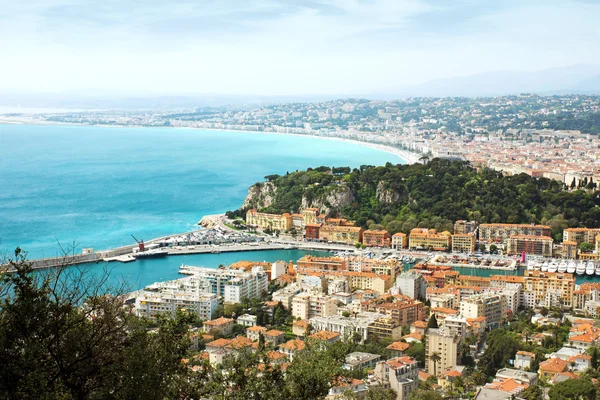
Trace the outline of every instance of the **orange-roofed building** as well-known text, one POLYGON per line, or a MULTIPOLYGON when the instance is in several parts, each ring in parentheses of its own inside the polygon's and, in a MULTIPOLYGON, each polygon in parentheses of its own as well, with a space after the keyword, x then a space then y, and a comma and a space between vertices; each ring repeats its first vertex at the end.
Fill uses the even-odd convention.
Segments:
POLYGON ((400 357, 405 355, 405 351, 410 347, 410 343, 400 341, 396 341, 385 348, 389 350, 393 358, 394 357, 400 357))
POLYGON ((206 351, 210 353, 218 350, 226 348, 231 342, 231 340, 222 338, 221 339, 217 339, 213 341, 206 344, 206 351))
POLYGON ((565 360, 558 358, 551 358, 551 359, 544 361, 539 364, 538 374, 542 377, 552 377, 554 374, 563 372, 568 371, 569 367, 569 362, 565 360))
POLYGON ((367 230, 363 232, 363 244, 370 247, 389 247, 391 242, 389 233, 385 230, 367 230))
POLYGON ((224 336, 227 336, 231 334, 233 329, 234 319, 221 317, 221 318, 203 322, 203 328, 205 332, 213 334, 218 333, 224 336))
POLYGON ((486 388, 500 391, 509 393, 514 396, 519 394, 530 386, 525 383, 520 383, 516 381, 516 380, 512 378, 504 379, 496 379, 491 383, 490 383, 485 386, 486 388))
POLYGON ((426 333, 427 327, 427 322, 423 321, 414 321, 410 326, 410 332, 416 332, 424 335, 426 333))
POLYGON ((391 239, 391 245, 393 249, 400 250, 405 248, 408 247, 408 236, 405 234, 400 232, 395 234, 394 234, 391 239))
POLYGON ((338 332, 334 332, 323 330, 310 335, 309 338, 315 340, 322 342, 332 343, 341 339, 341 334, 338 332))
POLYGON ((264 334, 267 330, 265 327, 259 326, 253 326, 255 327, 251 327, 247 328, 246 333, 247 338, 251 340, 251 341, 255 341, 259 340, 260 334, 264 334))
POLYGON ((245 348, 249 348, 251 347, 253 342, 248 338, 244 336, 238 336, 234 338, 230 341, 230 342, 226 347, 231 349, 234 350, 241 350, 245 348))
POLYGON ((418 389, 418 366, 416 360, 410 357, 404 356, 384 361, 378 362, 374 370, 373 379, 384 388, 390 388, 395 391, 397 400, 408 400, 412 392, 418 389))
POLYGON ((295 353, 304 350, 305 346, 305 344, 303 340, 295 339, 284 343, 279 346, 279 351, 287 355, 292 360, 295 353))
POLYGON ((285 333, 281 331, 272 329, 263 333, 266 342, 273 344, 275 346, 279 345, 279 344, 284 342, 285 338, 285 333))
POLYGON ((297 336, 302 337, 306 334, 306 330, 308 326, 308 320, 298 320, 293 322, 292 326, 292 330, 293 334, 297 336))

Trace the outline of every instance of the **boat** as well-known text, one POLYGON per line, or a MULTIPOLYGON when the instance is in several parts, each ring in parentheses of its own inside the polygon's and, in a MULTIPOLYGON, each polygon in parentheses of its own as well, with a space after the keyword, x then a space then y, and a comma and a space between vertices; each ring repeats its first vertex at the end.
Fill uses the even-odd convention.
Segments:
POLYGON ((541 267, 541 271, 543 272, 547 272, 548 271, 548 267, 549 265, 548 261, 544 261, 541 267))
POLYGON ((596 267, 596 275, 600 275, 600 264, 597 264, 596 267))
POLYGON ((577 266, 576 262, 572 260, 572 261, 569 262, 567 268, 567 272, 572 274, 575 273, 576 267, 577 266))
POLYGON ((556 261, 554 260, 553 260, 549 263, 548 268, 548 272, 552 272, 553 273, 557 272, 558 269, 558 265, 556 261))
POLYGON ((558 272, 561 273, 565 273, 567 271, 568 265, 567 266, 567 261, 563 260, 559 263, 558 268, 558 272))
POLYGON ((589 275, 594 275, 595 273, 595 267, 592 261, 588 261, 586 267, 586 274, 589 275))
POLYGON ((581 275, 582 275, 585 273, 586 267, 585 263, 582 261, 580 261, 577 266, 576 269, 576 274, 581 275))
POLYGON ((168 255, 168 251, 159 249, 150 249, 152 250, 139 251, 133 254, 133 255, 136 259, 143 258, 155 258, 164 257, 168 255))
POLYGON ((532 261, 528 261, 527 263, 527 267, 526 267, 528 271, 530 271, 534 269, 534 262, 532 261))

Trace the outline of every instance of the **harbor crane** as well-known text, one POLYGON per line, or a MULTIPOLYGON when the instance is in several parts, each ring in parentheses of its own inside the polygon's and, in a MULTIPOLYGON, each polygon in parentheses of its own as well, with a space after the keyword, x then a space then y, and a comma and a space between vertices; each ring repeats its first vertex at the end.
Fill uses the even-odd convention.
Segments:
POLYGON ((142 239, 141 241, 136 238, 135 236, 131 235, 132 237, 137 243, 139 247, 139 251, 142 252, 146 251, 145 250, 145 247, 144 242, 142 239))

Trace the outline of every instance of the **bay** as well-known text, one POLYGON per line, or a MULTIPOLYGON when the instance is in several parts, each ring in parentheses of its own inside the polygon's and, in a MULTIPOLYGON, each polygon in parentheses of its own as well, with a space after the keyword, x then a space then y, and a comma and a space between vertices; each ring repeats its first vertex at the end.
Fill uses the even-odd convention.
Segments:
POLYGON ((76 253, 86 247, 105 249, 133 243, 132 235, 145 240, 169 234, 193 230, 203 215, 219 213, 238 208, 243 202, 249 186, 270 174, 280 174, 322 165, 337 166, 383 165, 387 162, 406 163, 394 154, 348 142, 318 138, 275 134, 160 128, 121 128, 109 127, 0 124, 0 251, 6 253, 19 246, 28 252, 30 258, 51 257, 60 253, 60 245, 67 247, 74 243, 76 253))

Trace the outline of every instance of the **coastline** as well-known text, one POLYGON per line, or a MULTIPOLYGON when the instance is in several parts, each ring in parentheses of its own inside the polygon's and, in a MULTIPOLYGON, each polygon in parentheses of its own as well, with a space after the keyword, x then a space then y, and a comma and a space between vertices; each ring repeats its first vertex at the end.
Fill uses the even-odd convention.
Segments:
POLYGON ((319 138, 329 140, 335 140, 371 148, 392 154, 402 159, 407 164, 419 163, 420 154, 401 149, 388 145, 339 137, 324 136, 312 134, 282 133, 278 132, 235 129, 205 128, 197 127, 170 127, 134 125, 109 125, 93 124, 65 123, 52 121, 48 121, 24 117, 7 117, 0 115, 0 125, 6 124, 9 125, 43 125, 66 126, 93 127, 116 128, 148 128, 171 129, 215 131, 234 132, 257 134, 278 135, 319 138))

